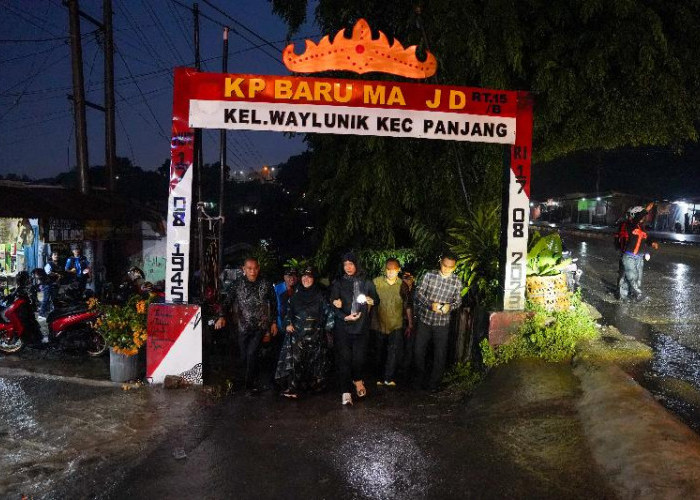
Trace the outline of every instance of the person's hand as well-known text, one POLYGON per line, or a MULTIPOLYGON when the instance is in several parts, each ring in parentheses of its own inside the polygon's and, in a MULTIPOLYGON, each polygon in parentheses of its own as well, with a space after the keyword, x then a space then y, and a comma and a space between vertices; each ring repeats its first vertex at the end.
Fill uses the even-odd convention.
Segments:
POLYGON ((270 333, 272 336, 276 336, 278 333, 278 327, 276 323, 277 322, 273 322, 270 327, 270 333))
POLYGON ((404 335, 406 339, 410 338, 413 334, 413 326, 408 326, 405 330, 404 335))
POLYGON ((294 326, 290 324, 286 327, 286 331, 290 333, 293 333, 295 330, 294 326))
POLYGON ((268 332, 264 334, 262 338, 262 343, 266 343, 265 344, 270 342, 271 336, 269 332, 268 332))
POLYGON ((219 330, 225 327, 226 325, 226 321, 224 317, 219 317, 216 322, 215 321, 214 328, 215 330, 219 330))
POLYGON ((437 302, 433 302, 431 308, 433 312, 439 313, 441 304, 437 302))
POLYGON ((450 304, 446 303, 440 307, 440 312, 444 314, 448 314, 450 310, 450 304))
POLYGON ((340 309, 342 307, 342 303, 341 299, 337 299, 332 302, 332 303, 335 307, 340 309))
POLYGON ((659 248, 659 244, 657 242, 653 242, 651 245, 654 250, 657 250, 659 248))
POLYGON ((356 321, 361 317, 361 313, 360 312, 356 312, 349 315, 345 316, 344 320, 348 322, 352 322, 356 321))
POLYGON ((372 306, 374 305, 374 301, 371 297, 367 296, 366 299, 366 303, 368 306, 372 306))

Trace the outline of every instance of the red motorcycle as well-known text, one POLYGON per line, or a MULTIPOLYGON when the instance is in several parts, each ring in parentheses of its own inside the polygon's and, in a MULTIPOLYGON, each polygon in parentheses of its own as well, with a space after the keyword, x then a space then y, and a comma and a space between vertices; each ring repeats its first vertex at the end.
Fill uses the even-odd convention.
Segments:
POLYGON ((29 294, 23 292, 21 288, 18 288, 7 296, 0 298, 0 344, 0 351, 7 353, 19 352, 25 344, 27 338, 37 342, 41 338, 40 327, 35 318, 29 294))
POLYGON ((93 325, 99 316, 99 312, 88 308, 87 304, 82 302, 73 305, 54 309, 47 317, 47 323, 49 332, 48 342, 69 342, 79 345, 84 348, 89 356, 96 357, 106 352, 106 343, 103 337, 94 329, 93 325))
POLYGON ((106 344, 104 338, 92 327, 99 315, 97 311, 88 309, 87 304, 83 301, 79 301, 56 308, 47 316, 48 338, 42 338, 41 328, 34 315, 33 295, 28 286, 20 286, 20 280, 18 276, 18 286, 15 291, 0 302, 0 306, 5 307, 0 314, 0 352, 13 353, 20 351, 27 344, 41 344, 57 342, 67 343, 85 349, 89 356, 98 356, 106 352, 106 344))

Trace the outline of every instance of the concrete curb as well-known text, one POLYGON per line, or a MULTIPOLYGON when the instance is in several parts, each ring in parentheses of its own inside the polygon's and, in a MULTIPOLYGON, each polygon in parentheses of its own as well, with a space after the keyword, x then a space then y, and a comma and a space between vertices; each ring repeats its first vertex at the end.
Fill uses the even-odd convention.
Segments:
POLYGON ((582 395, 577 404, 580 420, 595 459, 621 498, 694 498, 700 491, 700 437, 668 411, 618 366, 610 364, 595 364, 580 360, 574 366, 574 374, 580 379, 582 395))
POLYGON ((0 377, 31 377, 77 384, 88 386, 99 387, 120 388, 124 384, 105 380, 96 380, 77 377, 57 375, 35 372, 20 368, 14 368, 0 367, 0 377))

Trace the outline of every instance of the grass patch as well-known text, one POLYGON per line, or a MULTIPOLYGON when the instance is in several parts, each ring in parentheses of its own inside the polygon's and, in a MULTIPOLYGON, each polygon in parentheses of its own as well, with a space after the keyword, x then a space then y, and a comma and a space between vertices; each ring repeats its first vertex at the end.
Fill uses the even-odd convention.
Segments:
POLYGON ((450 369, 443 377, 443 383, 447 384, 453 389, 471 394, 475 388, 483 379, 484 373, 476 367, 475 363, 469 362, 459 362, 450 369))

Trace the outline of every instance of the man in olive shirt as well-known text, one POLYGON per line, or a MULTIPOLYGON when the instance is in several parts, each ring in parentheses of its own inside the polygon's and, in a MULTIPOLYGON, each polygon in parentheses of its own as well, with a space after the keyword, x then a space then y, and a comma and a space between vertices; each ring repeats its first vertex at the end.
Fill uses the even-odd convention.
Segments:
POLYGON ((379 305, 373 311, 372 325, 376 338, 376 351, 379 368, 379 375, 378 386, 396 386, 395 377, 397 366, 400 362, 400 356, 403 351, 404 315, 407 319, 407 326, 406 333, 410 334, 413 327, 411 305, 411 296, 409 288, 398 276, 400 269, 400 262, 394 258, 388 258, 385 264, 385 274, 374 279, 373 281, 380 299, 379 305))

